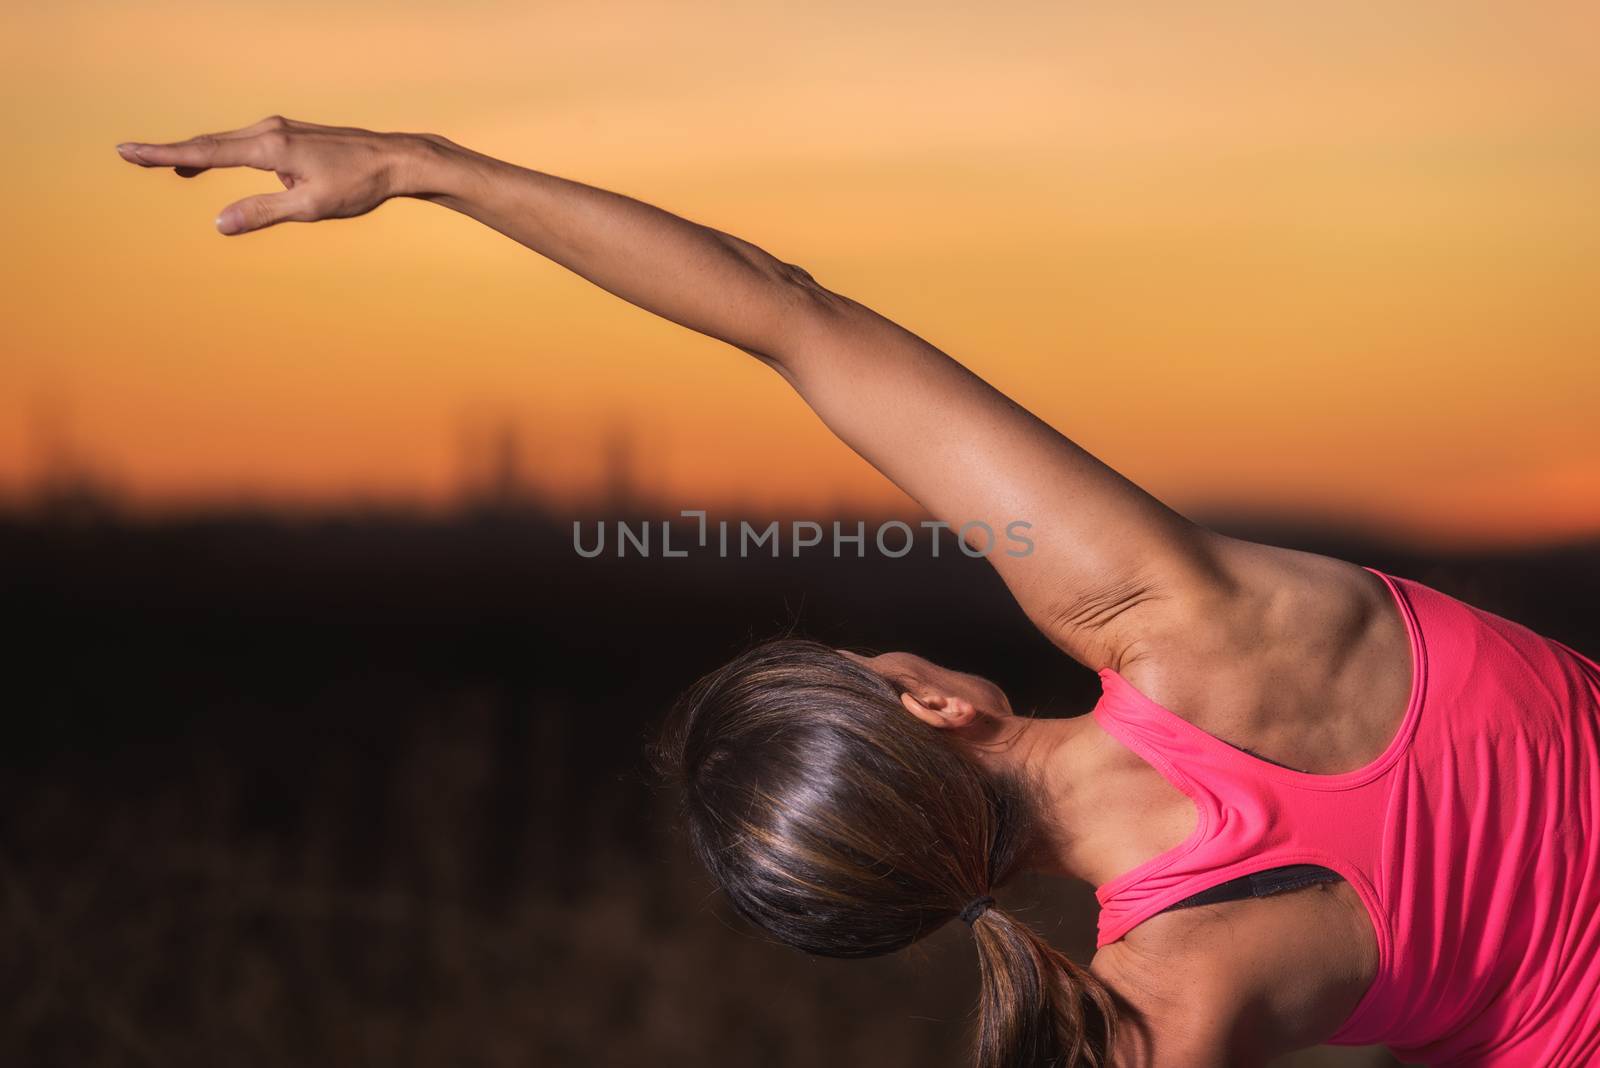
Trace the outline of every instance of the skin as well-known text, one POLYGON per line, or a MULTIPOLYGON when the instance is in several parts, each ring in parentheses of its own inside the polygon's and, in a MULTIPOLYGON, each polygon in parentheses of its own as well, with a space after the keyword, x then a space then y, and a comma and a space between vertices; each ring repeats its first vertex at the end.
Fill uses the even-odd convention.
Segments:
MULTIPOLYGON (((1327 1040, 1349 1016, 1377 972, 1377 946, 1363 903, 1342 881, 1259 899, 1228 902, 1156 915, 1097 953, 1089 966, 1120 994, 1138 1020, 1120 1034, 1118 1066, 1253 1065, 1327 1040)), ((1038 771, 1046 791, 1050 838, 1037 844, 1031 869, 1099 885, 1182 842, 1194 831, 1194 804, 1089 716, 1042 719, 1016 716, 1003 690, 988 679, 950 669, 904 651, 869 657, 839 650, 903 686, 902 703, 909 713, 936 728, 956 732, 980 763, 997 771, 1038 771)), ((1385 749, 1391 736, 1352 737, 1348 766, 1307 744, 1272 749, 1260 739, 1248 748, 1304 770, 1331 774, 1363 766, 1385 749)), ((1228 738, 1269 738, 1272 732, 1260 731, 1228 738)))
MULTIPOLYGON (((225 205, 216 228, 230 237, 276 225, 362 216, 395 196, 428 200, 475 219, 641 308, 736 347, 778 372, 834 433, 941 520, 957 525, 980 519, 997 531, 1025 515, 1035 548, 1027 557, 987 556, 1031 620, 1064 653, 1090 669, 1113 668, 1146 695, 1210 733, 1304 772, 1330 774, 1356 769, 1381 755, 1398 728, 1412 683, 1405 625, 1382 580, 1345 561, 1228 538, 1185 519, 916 335, 747 241, 618 194, 488 157, 435 135, 326 126, 273 116, 247 127, 165 144, 125 143, 116 149, 127 162, 192 178, 212 168, 245 166, 275 173, 283 188, 225 205)), ((1125 1001, 1138 1025, 1125 1030, 1116 1063, 1140 1068, 1246 1066, 1325 1040, 1346 1019, 1375 976, 1378 950, 1370 921, 1351 887, 1341 884, 1160 914, 1096 954, 1091 965, 1125 1001)), ((991 767, 1036 770, 1046 784, 1052 836, 1034 850, 1038 869, 1099 884, 1181 843, 1196 826, 1193 802, 1088 717, 1020 718, 995 683, 898 651, 866 661, 902 686, 907 714, 954 733, 991 767)))

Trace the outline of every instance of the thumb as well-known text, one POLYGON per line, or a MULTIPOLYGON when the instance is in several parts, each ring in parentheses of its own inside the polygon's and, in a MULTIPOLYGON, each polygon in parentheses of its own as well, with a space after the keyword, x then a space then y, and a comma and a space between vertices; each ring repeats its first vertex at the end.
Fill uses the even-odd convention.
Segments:
POLYGON ((287 190, 281 192, 257 195, 234 202, 223 209, 216 219, 217 230, 225 235, 232 235, 261 229, 294 218, 303 208, 303 196, 294 190, 287 190))

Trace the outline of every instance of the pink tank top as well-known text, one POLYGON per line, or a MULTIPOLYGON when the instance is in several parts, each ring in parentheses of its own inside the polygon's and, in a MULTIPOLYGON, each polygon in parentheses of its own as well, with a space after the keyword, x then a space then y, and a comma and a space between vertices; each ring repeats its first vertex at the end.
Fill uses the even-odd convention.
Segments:
POLYGON ((1560 643, 1417 582, 1367 568, 1389 587, 1409 632, 1413 666, 1411 695, 1399 730, 1381 756, 1362 769, 1335 775, 1305 774, 1253 757, 1156 704, 1110 668, 1099 671, 1103 693, 1093 711, 1096 721, 1195 801, 1199 821, 1189 840, 1099 887, 1099 945, 1109 944, 1168 905, 1231 878, 1287 864, 1317 864, 1339 872, 1357 892, 1374 924, 1379 956, 1376 979, 1330 1042, 1343 1045, 1385 1044, 1405 1061, 1447 1066, 1569 1068, 1600 1063, 1600 665, 1560 643))

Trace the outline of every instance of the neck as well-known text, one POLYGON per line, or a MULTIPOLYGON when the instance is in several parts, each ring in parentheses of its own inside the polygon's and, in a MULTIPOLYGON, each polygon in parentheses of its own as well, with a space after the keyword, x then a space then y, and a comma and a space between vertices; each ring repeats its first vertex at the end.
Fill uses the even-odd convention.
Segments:
POLYGON ((1005 722, 1004 744, 982 746, 981 759, 997 771, 1019 776, 1037 788, 1038 816, 1036 838, 1029 851, 1028 870, 1078 879, 1095 886, 1116 875, 1118 844, 1128 836, 1128 817, 1123 790, 1129 773, 1148 772, 1136 756, 1113 742, 1089 714, 1066 718, 1040 719, 1013 716, 1005 722))

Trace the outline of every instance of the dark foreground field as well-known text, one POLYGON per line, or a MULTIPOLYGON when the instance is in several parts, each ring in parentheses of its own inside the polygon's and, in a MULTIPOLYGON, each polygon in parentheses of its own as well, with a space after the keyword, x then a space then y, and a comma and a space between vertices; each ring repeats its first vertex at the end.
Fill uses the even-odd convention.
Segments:
MULTIPOLYGON (((962 1065, 977 980, 966 931, 946 929, 903 958, 858 963, 811 959, 762 941, 733 918, 685 856, 641 755, 671 695, 744 642, 794 623, 826 641, 913 649, 1002 681, 1020 708, 1074 715, 1094 703, 1095 679, 1035 636, 982 561, 932 559, 580 560, 566 526, 538 514, 497 512, 431 520, 394 515, 293 520, 243 515, 135 523, 95 517, 0 517, 0 586, 8 643, 0 829, 0 1062, 9 1065, 596 1065, 928 1068, 962 1065)), ((1490 557, 1424 558, 1372 545, 1279 529, 1259 536, 1373 565, 1433 585, 1591 652, 1600 646, 1600 544, 1490 557)), ((1009 890, 1004 897, 1079 956, 1093 944, 1090 892, 1043 880, 1009 890)), ((1287 1064, 1392 1065, 1374 1052, 1314 1052, 1287 1064)))

